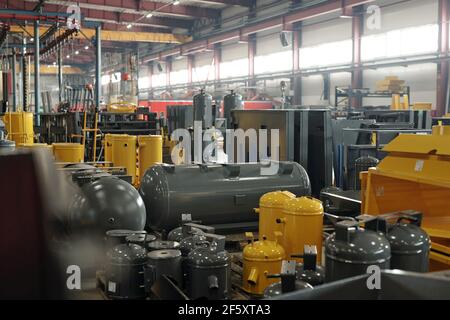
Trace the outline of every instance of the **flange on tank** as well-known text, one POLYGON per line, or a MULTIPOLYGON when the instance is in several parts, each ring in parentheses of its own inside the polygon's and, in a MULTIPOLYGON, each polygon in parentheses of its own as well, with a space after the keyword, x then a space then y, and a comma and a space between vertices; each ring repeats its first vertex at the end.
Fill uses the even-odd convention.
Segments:
POLYGON ((111 176, 107 177, 103 177, 93 182, 83 185, 80 191, 75 194, 69 206, 69 219, 70 229, 75 233, 84 233, 103 236, 106 231, 114 229, 123 229, 136 231, 140 231, 144 229, 146 220, 146 215, 144 203, 136 189, 128 183, 116 177, 111 176))
POLYGON ((266 236, 270 240, 274 240, 274 232, 283 232, 283 225, 278 223, 277 224, 277 220, 282 218, 282 210, 286 202, 287 201, 296 197, 294 194, 288 191, 275 191, 264 194, 259 201, 259 208, 255 208, 255 212, 259 215, 259 236, 266 236))
POLYGON ((167 240, 181 242, 185 238, 189 237, 193 235, 202 235, 205 233, 214 233, 215 229, 212 227, 201 225, 193 222, 190 214, 183 214, 181 221, 181 226, 174 229, 170 231, 167 237, 167 240))
MULTIPOLYGON (((429 236, 421 227, 423 214, 416 211, 403 211, 401 212, 388 214, 377 217, 377 230, 383 232, 390 243, 391 249, 391 255, 390 268, 415 272, 428 272, 429 266, 429 255, 431 247, 431 241, 429 236), (396 222, 390 223, 391 219, 396 222)), ((373 228, 373 225, 366 225, 367 228, 373 228)))
POLYGON ((297 263, 296 268, 296 279, 306 282, 312 286, 317 286, 323 284, 325 281, 325 271, 323 267, 317 264, 317 247, 313 246, 305 245, 304 248, 303 254, 299 255, 292 255, 291 258, 302 258, 304 263, 297 263))
MULTIPOLYGON (((321 201, 310 197, 301 197, 287 200, 284 204, 282 212, 282 218, 277 219, 277 223, 283 224, 282 230, 283 236, 281 244, 285 250, 287 257, 296 254, 302 251, 305 245, 315 245, 318 249, 317 261, 321 261, 322 251, 322 242, 323 220, 324 210, 321 201)), ((301 258, 297 260, 301 263, 301 258)))
POLYGON ((267 287, 264 291, 264 298, 270 298, 282 295, 283 294, 295 291, 303 290, 308 289, 314 289, 309 283, 297 279, 296 272, 296 260, 283 260, 280 274, 271 275, 267 275, 266 278, 276 279, 281 278, 281 281, 272 284, 267 287))
MULTIPOLYGON (((246 233, 246 237, 250 239, 250 243, 243 249, 243 271, 242 286, 243 290, 251 294, 258 295, 262 295, 266 287, 278 281, 272 278, 268 278, 267 275, 280 273, 282 262, 285 256, 285 252, 282 246, 278 245, 278 241, 269 241, 264 237, 259 241, 254 241, 253 234, 251 233, 246 233)), ((276 232, 275 237, 279 238, 283 235, 279 232, 276 232)))
POLYGON ((336 230, 333 234, 328 237, 325 243, 325 249, 326 253, 325 260, 325 266, 326 282, 331 282, 367 273, 368 266, 377 266, 381 269, 390 269, 391 249, 389 242, 382 233, 362 228, 361 225, 367 222, 367 220, 355 221, 346 220, 338 222, 335 226, 336 230))
POLYGON ((255 163, 216 165, 155 165, 147 171, 142 181, 139 191, 144 201, 147 212, 147 224, 152 228, 160 230, 171 230, 179 225, 179 218, 183 212, 191 212, 193 220, 200 221, 205 225, 214 226, 253 225, 258 221, 258 216, 254 214, 254 208, 258 205, 260 197, 266 193, 278 190, 283 185, 283 189, 299 196, 307 195, 311 193, 309 178, 303 167, 294 162, 271 162, 263 164, 255 163), (278 166, 278 172, 273 175, 263 175, 264 169, 271 166, 278 166))

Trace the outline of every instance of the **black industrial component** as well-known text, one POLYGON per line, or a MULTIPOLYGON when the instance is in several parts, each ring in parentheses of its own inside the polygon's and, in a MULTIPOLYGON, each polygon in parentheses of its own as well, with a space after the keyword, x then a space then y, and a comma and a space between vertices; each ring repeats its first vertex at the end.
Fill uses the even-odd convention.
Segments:
POLYGON ((308 283, 302 280, 296 280, 299 278, 296 274, 296 260, 283 260, 280 274, 271 275, 267 275, 268 278, 281 278, 281 281, 272 284, 267 287, 264 291, 264 298, 270 298, 274 297, 290 292, 301 290, 310 289, 314 288, 308 283))
POLYGON ((103 236, 107 230, 122 229, 139 231, 144 229, 146 220, 146 216, 145 207, 142 199, 136 189, 128 183, 116 177, 103 177, 91 183, 85 184, 73 197, 69 207, 69 226, 73 233, 82 233, 95 234, 103 236))
POLYGON ((144 200, 147 212, 147 224, 152 228, 162 230, 171 230, 178 225, 180 215, 185 212, 191 213, 193 220, 200 221, 204 224, 215 227, 217 232, 221 230, 257 228, 258 216, 254 214, 254 208, 258 206, 260 198, 263 194, 281 189, 291 192, 298 196, 310 195, 310 189, 309 178, 305 171, 299 164, 292 162, 279 162, 266 164, 252 163, 233 165, 183 165, 179 166, 167 165, 155 165, 147 171, 141 182, 140 193, 144 200), (262 170, 270 165, 278 167, 278 173, 274 175, 262 175, 262 170))
POLYGON ((147 256, 148 259, 146 268, 145 269, 145 275, 146 291, 149 292, 154 283, 162 276, 164 275, 168 277, 176 283, 181 288, 183 280, 182 271, 182 256, 180 250, 171 250, 156 250, 148 253, 147 256))
POLYGON ((302 258, 304 263, 298 263, 296 266, 296 278, 309 284, 312 286, 317 286, 323 284, 325 281, 325 271, 323 267, 317 264, 317 247, 313 246, 305 245, 303 254, 299 255, 294 255, 290 257, 297 258, 302 258))
POLYGON ((391 250, 389 242, 380 232, 363 229, 360 225, 365 221, 352 221, 348 220, 338 222, 335 226, 337 231, 329 236, 325 243, 325 249, 326 253, 325 262, 325 276, 326 282, 330 282, 366 273, 369 266, 376 266, 382 269, 390 269, 391 250))
POLYGON ((360 174, 361 172, 365 172, 369 170, 369 168, 375 167, 379 164, 379 160, 377 158, 370 156, 363 156, 355 160, 355 165, 354 185, 353 183, 354 190, 361 190, 360 174))
MULTIPOLYGON (((391 256, 390 268, 416 272, 428 272, 429 266, 429 255, 431 247, 431 242, 429 236, 421 227, 422 217, 422 213, 414 211, 404 211, 401 212, 383 215, 378 218, 377 225, 378 230, 385 234, 390 244, 392 257, 391 256), (396 221, 393 224, 388 222, 392 219, 396 221)), ((366 226, 373 227, 373 224, 366 226)))
POLYGON ((144 275, 144 268, 147 262, 146 250, 138 245, 130 244, 122 244, 115 247, 107 253, 108 262, 107 263, 105 272, 106 286, 105 291, 109 298, 116 299, 142 299, 146 297, 144 275))
POLYGON ((223 104, 223 118, 225 118, 227 122, 227 128, 232 128, 232 116, 231 111, 234 110, 244 110, 243 99, 241 95, 236 93, 232 90, 231 89, 231 93, 225 96, 224 95, 223 104))
MULTIPOLYGON (((331 186, 333 181, 332 176, 333 155, 332 140, 331 111, 327 109, 309 109, 262 110, 232 110, 233 126, 234 130, 238 128, 245 130, 252 129, 264 129, 268 131, 268 144, 269 146, 271 137, 270 133, 272 129, 279 130, 279 159, 283 161, 294 161, 300 164, 307 172, 311 181, 312 194, 317 197, 323 188, 331 186)), ((246 148, 246 161, 249 161, 249 146, 247 143, 246 148)), ((272 153, 276 151, 268 147, 267 155, 274 157, 272 153)), ((267 150, 260 150, 264 155, 267 150)), ((234 161, 237 162, 236 151, 234 161)))
POLYGON ((130 235, 126 237, 126 242, 128 243, 140 245, 142 247, 148 250, 148 246, 151 242, 156 241, 157 237, 155 235, 143 233, 138 233, 136 234, 130 235))
POLYGON ((174 241, 169 241, 158 240, 148 243, 148 248, 147 246, 148 251, 163 250, 178 249, 180 248, 180 244, 179 243, 174 241))
POLYGON ((167 112, 166 110, 167 120, 168 134, 170 135, 177 129, 188 129, 193 127, 194 117, 193 119, 194 108, 190 105, 172 105, 167 107, 167 112))
POLYGON ((195 95, 193 98, 193 117, 194 121, 199 121, 203 123, 202 128, 205 129, 211 128, 214 124, 215 118, 213 110, 212 101, 212 95, 208 94, 202 89, 199 94, 195 95))
POLYGON ((200 234, 194 234, 185 238, 182 239, 180 243, 180 249, 184 257, 187 257, 189 253, 197 248, 202 246, 207 241, 204 233, 200 234))
POLYGON ((127 237, 135 235, 144 236, 146 235, 146 231, 137 231, 120 229, 117 229, 113 230, 108 230, 106 233, 106 238, 105 236, 106 244, 107 248, 110 249, 115 247, 118 245, 127 243, 127 237))
POLYGON ((187 295, 192 299, 199 299, 204 298, 213 300, 226 299, 230 297, 231 289, 231 260, 229 254, 224 250, 225 246, 225 236, 209 235, 209 242, 205 242, 203 246, 196 249, 190 252, 186 260, 186 273, 185 284, 187 295))
POLYGON ((216 231, 213 227, 197 224, 192 222, 191 215, 189 214, 186 215, 182 214, 182 222, 181 226, 174 229, 170 231, 167 237, 167 240, 181 242, 185 238, 189 237, 195 234, 200 235, 205 233, 213 233, 216 231), (187 217, 184 221, 183 218, 187 216, 187 217))

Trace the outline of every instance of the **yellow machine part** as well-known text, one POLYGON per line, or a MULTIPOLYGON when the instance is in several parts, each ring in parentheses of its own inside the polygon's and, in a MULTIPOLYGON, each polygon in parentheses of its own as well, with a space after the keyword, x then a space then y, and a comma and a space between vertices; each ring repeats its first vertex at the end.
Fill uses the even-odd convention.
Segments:
POLYGON ((256 241, 249 244, 243 249, 243 268, 242 289, 248 293, 256 295, 262 295, 266 287, 267 287, 271 284, 280 281, 277 279, 271 279, 267 278, 267 275, 274 274, 279 274, 281 270, 282 261, 285 257, 285 252, 282 247, 277 242, 264 239, 260 241, 256 241))
POLYGON ((112 134, 107 134, 105 135, 104 144, 104 157, 106 162, 113 162, 112 159, 112 134))
MULTIPOLYGON (((433 128, 433 135, 400 135, 383 149, 390 154, 375 168, 371 168, 368 172, 361 175, 362 184, 362 213, 376 215, 405 210, 416 210, 424 213, 422 227, 432 237, 443 239, 450 239, 450 213, 448 209, 448 200, 450 196, 450 127, 437 126, 433 128)), ((432 252, 430 258, 441 263, 450 261, 441 257, 446 256, 432 252)))
MULTIPOLYGON (((305 245, 315 245, 318 251, 317 260, 320 264, 322 255, 322 234, 324 209, 321 201, 310 197, 300 197, 286 201, 283 208, 281 222, 283 228, 282 230, 283 236, 280 242, 284 249, 288 257, 295 254, 302 254, 305 245)), ((295 259, 301 263, 302 259, 295 259)))
POLYGON ((84 162, 84 148, 82 144, 76 143, 53 143, 53 151, 56 162, 60 162, 77 163, 84 162))
POLYGON ((259 208, 255 209, 255 212, 259 214, 259 236, 266 236, 268 240, 275 240, 274 237, 275 232, 283 232, 283 225, 276 222, 277 220, 282 218, 282 210, 284 205, 287 200, 293 199, 296 197, 293 193, 286 191, 276 191, 265 194, 261 197, 259 203, 259 208))
POLYGON ((118 113, 133 113, 135 112, 137 107, 135 104, 127 102, 115 102, 117 103, 112 103, 108 105, 107 106, 107 112, 118 113))
POLYGON ((137 174, 136 166, 137 168, 137 137, 128 135, 111 135, 111 159, 115 167, 122 167, 126 168, 128 176, 131 176, 133 186, 136 182, 137 174))
POLYGON ((138 149, 139 171, 139 180, 140 182, 145 173, 147 169, 158 163, 163 163, 163 140, 161 135, 151 135, 147 136, 138 136, 138 149))
POLYGON ((33 144, 34 140, 33 113, 29 112, 8 112, 2 117, 2 121, 5 123, 5 127, 8 133, 8 139, 14 141, 16 145, 25 144, 33 144))
POLYGON ((18 149, 46 149, 53 154, 53 146, 48 144, 42 143, 30 143, 32 144, 27 143, 26 144, 22 144, 18 145, 18 149))

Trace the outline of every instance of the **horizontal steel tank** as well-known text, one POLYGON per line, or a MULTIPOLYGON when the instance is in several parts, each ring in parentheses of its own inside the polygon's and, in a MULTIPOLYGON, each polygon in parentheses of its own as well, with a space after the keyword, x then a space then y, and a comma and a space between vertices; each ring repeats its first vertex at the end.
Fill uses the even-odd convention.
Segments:
POLYGON ((170 230, 178 226, 181 214, 190 212, 193 220, 201 221, 203 225, 218 226, 258 222, 258 216, 253 212, 259 203, 259 199, 266 193, 282 189, 293 193, 298 196, 309 195, 311 192, 309 178, 303 167, 293 162, 279 162, 277 174, 271 175, 263 175, 260 169, 271 164, 252 163, 219 165, 155 165, 146 172, 141 184, 140 193, 144 201, 147 212, 147 224, 152 228, 162 230, 170 230))

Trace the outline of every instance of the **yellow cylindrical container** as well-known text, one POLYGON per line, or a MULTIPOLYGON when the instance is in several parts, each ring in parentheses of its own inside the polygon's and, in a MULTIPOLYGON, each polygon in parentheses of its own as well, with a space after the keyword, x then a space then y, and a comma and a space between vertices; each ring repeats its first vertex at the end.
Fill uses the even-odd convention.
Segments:
MULTIPOLYGON (((287 256, 289 257, 294 254, 302 254, 305 245, 316 245, 318 250, 317 260, 320 264, 322 253, 322 234, 324 209, 321 201, 310 197, 301 197, 286 201, 282 213, 282 217, 278 222, 283 225, 283 236, 280 242, 285 250, 287 256)), ((302 259, 296 259, 301 263, 302 259)))
POLYGON ((393 94, 392 96, 392 100, 391 109, 393 110, 397 110, 401 109, 401 99, 399 94, 393 94))
POLYGON ((403 109, 405 110, 409 110, 410 108, 410 104, 409 97, 406 93, 404 96, 403 94, 403 109))
POLYGON ((84 148, 82 144, 76 143, 53 143, 53 152, 56 162, 62 162, 77 163, 84 162, 84 148))
POLYGON ((34 140, 33 113, 29 112, 8 112, 2 117, 2 121, 5 123, 5 127, 8 133, 8 139, 14 141, 16 145, 25 144, 33 144, 34 140))
POLYGON ((108 162, 113 162, 112 159, 112 134, 106 134, 105 136, 104 143, 104 147, 105 161, 108 162))
POLYGON ((275 191, 263 195, 260 199, 259 204, 259 208, 254 210, 259 214, 259 233, 260 237, 266 236, 268 240, 275 240, 274 237, 275 232, 282 232, 282 225, 277 223, 277 219, 282 218, 282 210, 286 201, 292 199, 296 197, 293 193, 286 191, 275 191))
POLYGON ((139 180, 140 182, 145 173, 147 169, 158 163, 162 163, 163 151, 163 140, 161 135, 151 135, 147 136, 138 136, 138 144, 139 176, 139 180))
POLYGON ((27 144, 22 144, 17 147, 20 149, 45 149, 49 151, 49 152, 53 154, 53 146, 45 143, 25 143, 27 144))
POLYGON ((137 137, 128 135, 111 135, 112 147, 111 154, 113 165, 116 167, 124 167, 127 171, 127 175, 131 176, 132 184, 135 184, 136 180, 136 173, 137 157, 136 153, 137 149, 137 137))
POLYGON ((275 241, 270 241, 264 237, 259 241, 253 241, 244 248, 243 253, 243 270, 242 289, 247 292, 254 295, 262 295, 265 288, 271 284, 280 281, 277 279, 273 279, 267 278, 267 275, 280 273, 282 262, 285 256, 285 252, 282 247, 275 241))

